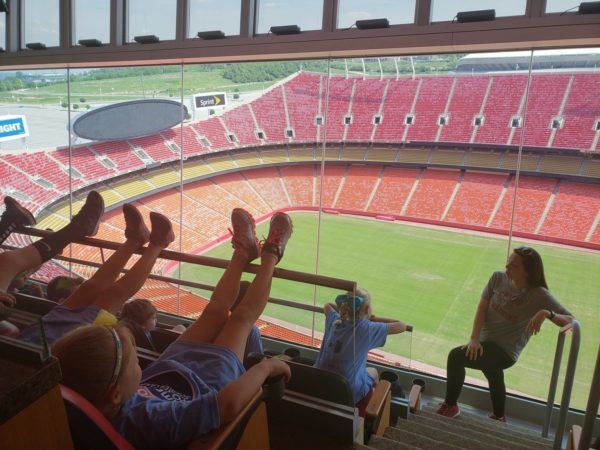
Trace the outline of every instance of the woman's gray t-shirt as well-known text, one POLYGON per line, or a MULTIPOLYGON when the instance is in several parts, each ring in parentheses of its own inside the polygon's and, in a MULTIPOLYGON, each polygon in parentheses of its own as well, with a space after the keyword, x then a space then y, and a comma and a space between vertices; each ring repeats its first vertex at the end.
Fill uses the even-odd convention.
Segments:
POLYGON ((489 305, 486 314, 486 319, 480 334, 480 341, 491 341, 501 347, 515 362, 531 336, 526 327, 535 314, 542 309, 548 309, 558 314, 572 315, 547 289, 540 287, 528 288, 521 290, 515 287, 505 272, 495 272, 490 279, 483 291, 481 297, 489 301, 489 305))

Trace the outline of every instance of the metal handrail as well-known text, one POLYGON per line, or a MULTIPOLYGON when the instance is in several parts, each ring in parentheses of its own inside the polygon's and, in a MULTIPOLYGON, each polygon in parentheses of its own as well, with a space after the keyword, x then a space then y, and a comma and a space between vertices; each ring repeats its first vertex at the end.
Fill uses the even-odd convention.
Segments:
POLYGON ((563 436, 565 431, 567 417, 571 396, 581 338, 581 330, 580 323, 576 320, 574 318, 571 324, 572 333, 572 337, 565 377, 563 391, 561 401, 558 421, 553 446, 553 450, 561 450, 563 436))
MULTIPOLYGON (((275 267, 273 277, 304 283, 316 285, 353 292, 356 290, 357 283, 353 281, 279 268, 275 267)), ((167 250, 162 250, 158 257, 175 261, 226 269, 230 260, 198 255, 192 255, 184 253, 167 250)), ((73 242, 80 244, 103 249, 117 250, 121 245, 121 243, 95 238, 84 238, 73 242)), ((44 230, 33 228, 27 228, 17 231, 22 234, 39 237, 46 237, 53 233, 52 231, 44 230)), ((257 264, 248 264, 243 271, 256 274, 261 266, 257 264)), ((142 255, 143 249, 138 249, 134 252, 142 255)))
MULTIPOLYGON (((194 282, 150 273, 147 278, 172 284, 199 289, 207 291, 214 291, 215 287, 214 285, 194 282)), ((269 297, 268 302, 275 304, 318 313, 323 313, 323 308, 315 305, 304 304, 302 303, 290 300, 272 297, 269 297)), ((103 264, 90 261, 58 255, 55 255, 53 259, 91 267, 100 268, 103 264)), ((0 248, 7 250, 14 250, 19 248, 17 247, 1 243, 0 248)), ((130 270, 125 268, 120 271, 122 273, 126 273, 130 270)))
POLYGON ((591 444, 594 422, 598 411, 600 400, 600 346, 599 346, 593 378, 592 384, 590 388, 590 392, 586 409, 586 413, 584 418, 584 422, 578 446, 578 450, 588 450, 591 444))
POLYGON ((553 367, 551 375, 549 390, 546 406, 545 415, 542 432, 542 437, 547 437, 548 435, 553 412, 555 396, 558 383, 558 379, 562 358, 566 333, 572 329, 572 325, 568 324, 560 329, 558 335, 554 359, 553 367))

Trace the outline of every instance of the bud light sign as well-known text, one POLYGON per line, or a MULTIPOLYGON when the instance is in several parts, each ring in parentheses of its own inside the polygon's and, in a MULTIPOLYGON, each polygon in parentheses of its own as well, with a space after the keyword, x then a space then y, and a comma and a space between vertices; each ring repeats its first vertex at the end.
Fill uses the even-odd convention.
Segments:
POLYGON ((26 137, 29 135, 27 126, 25 116, 20 115, 16 115, 12 116, 7 115, 5 116, 0 116, 0 142, 12 140, 26 137))

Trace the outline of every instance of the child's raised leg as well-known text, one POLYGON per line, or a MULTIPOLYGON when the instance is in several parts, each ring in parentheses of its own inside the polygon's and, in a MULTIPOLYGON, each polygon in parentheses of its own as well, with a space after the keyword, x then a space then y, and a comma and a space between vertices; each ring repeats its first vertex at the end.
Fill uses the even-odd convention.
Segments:
MULTIPOLYGON (((168 218, 159 213, 151 212, 150 219, 152 227, 152 231, 149 236, 149 244, 138 261, 118 280, 110 283, 103 288, 91 294, 93 298, 92 304, 115 314, 121 309, 122 305, 138 291, 142 287, 151 271, 161 250, 167 247, 175 238, 171 223, 168 218)), ((139 241, 134 241, 135 246, 134 250, 139 247, 139 241)), ((76 295, 81 291, 80 287, 71 297, 76 295)), ((127 250, 133 252, 128 245, 127 250)), ((129 237, 127 242, 133 241, 129 237)))
POLYGON ((182 339, 204 342, 213 342, 221 330, 229 316, 229 312, 238 294, 241 277, 247 264, 259 255, 260 249, 256 236, 254 219, 249 213, 240 208, 235 208, 231 216, 233 230, 230 230, 233 236, 232 243, 234 250, 231 261, 216 286, 209 303, 199 318, 181 335, 182 339))
POLYGON ((95 303, 99 294, 111 286, 116 280, 132 255, 135 251, 148 242, 150 233, 144 222, 141 214, 136 207, 129 203, 123 205, 123 211, 125 222, 125 234, 126 240, 95 273, 91 278, 82 283, 78 289, 62 303, 64 305, 73 308, 89 306, 95 303))
POLYGON ((32 226, 36 224, 36 221, 33 215, 13 198, 9 196, 4 197, 5 209, 0 218, 0 244, 4 242, 12 232, 21 230, 25 226, 32 226))
POLYGON ((261 265, 259 270, 241 302, 235 309, 214 341, 214 343, 228 347, 236 353, 239 358, 243 360, 247 338, 253 325, 260 316, 266 306, 269 296, 274 268, 283 256, 284 250, 292 231, 292 222, 289 216, 283 213, 277 213, 271 218, 269 234, 262 248, 261 265))
POLYGON ((86 202, 80 211, 72 219, 70 223, 60 230, 29 245, 20 249, 0 254, 0 290, 6 290, 14 277, 22 271, 32 269, 51 259, 58 254, 70 243, 87 236, 93 236, 97 231, 99 222, 104 210, 104 203, 102 197, 96 191, 91 191, 88 195, 86 202))

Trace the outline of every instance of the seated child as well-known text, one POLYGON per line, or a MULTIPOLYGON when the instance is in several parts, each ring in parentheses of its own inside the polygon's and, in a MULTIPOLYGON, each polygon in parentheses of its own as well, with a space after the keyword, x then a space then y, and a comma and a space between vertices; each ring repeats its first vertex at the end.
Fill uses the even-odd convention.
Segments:
POLYGON ((149 300, 140 298, 128 301, 124 304, 119 316, 121 322, 128 326, 133 335, 137 346, 156 351, 151 332, 156 326, 157 318, 157 309, 149 300))
POLYGON ((318 368, 338 373, 347 379, 352 389, 356 404, 367 395, 378 379, 377 371, 373 368, 367 368, 366 364, 369 350, 385 345, 387 334, 396 334, 406 331, 406 325, 401 321, 392 319, 378 318, 372 315, 370 294, 364 289, 356 288, 356 296, 351 292, 337 296, 334 304, 329 303, 324 306, 324 312, 326 316, 325 333, 317 360, 314 366, 318 368))
POLYGON ((267 378, 278 375, 290 376, 289 366, 276 359, 266 359, 245 371, 242 362, 248 334, 266 305, 269 295, 274 268, 283 255, 286 244, 292 232, 291 220, 286 214, 277 213, 271 218, 269 234, 261 249, 257 240, 252 216, 244 210, 235 209, 232 214, 234 254, 201 316, 172 344, 162 354, 158 360, 141 372, 131 335, 125 329, 90 325, 78 328, 54 343, 52 351, 60 360, 63 383, 85 397, 99 409, 136 448, 180 448, 194 439, 232 420, 247 404, 267 378), (247 264, 261 255, 260 268, 238 307, 230 314, 231 307, 237 296, 242 274, 247 264))
MULTIPOLYGON (((42 318, 47 341, 51 344, 65 333, 83 324, 116 324, 116 315, 124 303, 139 290, 145 281, 162 249, 167 247, 174 239, 171 223, 165 216, 152 212, 150 218, 153 232, 149 232, 139 211, 131 204, 124 204, 123 209, 125 221, 125 241, 97 271, 90 279, 81 284, 79 288, 42 318), (149 245, 145 247, 142 255, 127 273, 117 280, 121 271, 133 253, 149 240, 149 245)), ((9 279, 22 270, 41 264, 54 256, 71 242, 96 233, 104 208, 102 197, 93 191, 88 195, 85 205, 66 227, 24 248, 0 254, 0 285, 0 289, 7 285, 9 279)), ((38 323, 28 327, 21 332, 19 339, 39 344, 41 340, 38 323)))
POLYGON ((54 277, 47 285, 47 298, 56 303, 61 303, 77 290, 84 281, 84 279, 80 277, 61 276, 54 277))

